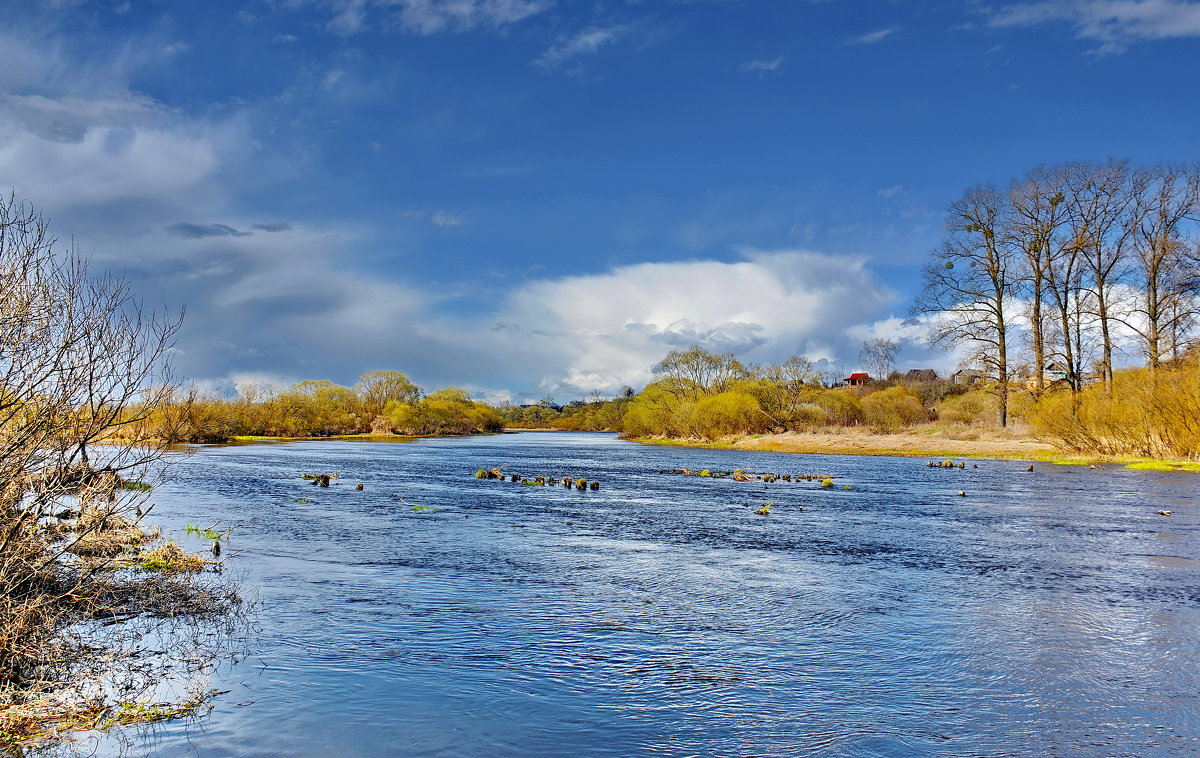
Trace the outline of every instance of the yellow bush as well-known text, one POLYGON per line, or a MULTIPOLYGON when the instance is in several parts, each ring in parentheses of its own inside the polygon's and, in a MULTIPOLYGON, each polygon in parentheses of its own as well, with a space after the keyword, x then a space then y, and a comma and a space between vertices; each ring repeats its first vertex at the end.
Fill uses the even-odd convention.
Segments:
POLYGON ((1049 393, 1029 412, 1028 418, 1039 435, 1060 447, 1076 451, 1106 454, 1185 459, 1200 457, 1200 364, 1191 364, 1175 369, 1160 369, 1153 374, 1147 369, 1129 369, 1116 372, 1111 394, 1101 385, 1087 387, 1077 395, 1066 392, 1049 393))
POLYGON ((953 424, 972 425, 985 424, 994 418, 996 411, 996 401, 995 396, 985 390, 973 390, 964 394, 947 396, 937 408, 938 419, 953 424))
POLYGON ((901 386, 895 386, 866 395, 861 401, 863 414, 866 422, 877 431, 892 431, 928 420, 928 414, 917 397, 901 386))
POLYGON ((763 413, 757 400, 749 394, 738 391, 730 391, 703 398, 696 403, 691 414, 690 424, 693 435, 710 440, 729 435, 768 431, 770 426, 769 421, 763 413))
POLYGON ((813 397, 812 402, 824 410, 829 424, 847 426, 859 424, 864 420, 864 413, 862 404, 857 396, 847 389, 829 389, 820 391, 813 397))

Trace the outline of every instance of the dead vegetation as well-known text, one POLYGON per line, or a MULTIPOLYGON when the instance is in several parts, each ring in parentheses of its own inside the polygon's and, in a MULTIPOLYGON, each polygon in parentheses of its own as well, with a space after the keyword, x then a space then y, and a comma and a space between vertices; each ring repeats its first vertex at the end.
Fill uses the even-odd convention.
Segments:
POLYGON ((162 477, 165 448, 115 440, 122 425, 135 424, 164 403, 173 390, 166 358, 179 320, 144 314, 122 281, 89 273, 86 263, 71 250, 59 251, 39 215, 12 199, 0 202, 0 749, 69 738, 72 732, 194 711, 206 669, 227 647, 239 620, 240 597, 209 560, 187 553, 142 523, 151 506, 152 481, 162 477))

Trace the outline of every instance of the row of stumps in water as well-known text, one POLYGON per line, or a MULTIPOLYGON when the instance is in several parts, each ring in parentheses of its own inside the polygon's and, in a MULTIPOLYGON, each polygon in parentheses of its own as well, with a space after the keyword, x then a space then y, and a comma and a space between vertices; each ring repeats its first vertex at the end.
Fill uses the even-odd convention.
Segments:
POLYGON ((741 469, 729 471, 712 471, 708 469, 695 470, 689 469, 667 469, 658 471, 659 474, 668 474, 718 479, 729 478, 739 482, 760 481, 766 483, 772 483, 780 481, 791 482, 804 482, 819 481, 824 488, 832 487, 834 476, 825 474, 787 474, 767 473, 759 474, 747 472, 741 469))
POLYGON ((600 490, 600 481, 590 481, 585 478, 573 478, 569 476, 565 476, 560 479, 552 476, 537 476, 530 478, 517 474, 505 475, 500 468, 480 469, 475 472, 475 479, 493 479, 518 483, 529 486, 556 486, 560 485, 569 488, 573 487, 578 491, 595 490, 600 490))

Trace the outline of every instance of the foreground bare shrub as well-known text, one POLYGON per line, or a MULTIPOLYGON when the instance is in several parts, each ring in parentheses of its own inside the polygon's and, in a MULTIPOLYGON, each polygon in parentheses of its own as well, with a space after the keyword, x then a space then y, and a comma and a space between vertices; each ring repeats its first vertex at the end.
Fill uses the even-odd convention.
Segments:
POLYGON ((0 745, 23 743, 110 717, 117 701, 134 702, 163 683, 166 660, 147 657, 146 637, 182 645, 209 635, 193 622, 217 617, 239 603, 236 594, 213 582, 183 575, 168 579, 139 563, 139 556, 158 536, 141 525, 150 486, 143 481, 159 470, 164 448, 113 439, 121 426, 140 423, 166 400, 172 383, 165 357, 180 321, 145 315, 131 298, 126 283, 106 276, 91 277, 85 262, 71 251, 57 252, 41 217, 11 198, 0 204, 0 745))

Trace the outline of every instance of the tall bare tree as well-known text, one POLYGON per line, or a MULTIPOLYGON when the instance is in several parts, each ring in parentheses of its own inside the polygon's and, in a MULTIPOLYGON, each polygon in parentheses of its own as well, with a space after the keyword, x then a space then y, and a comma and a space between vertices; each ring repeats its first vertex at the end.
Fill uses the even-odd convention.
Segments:
POLYGON ((1033 357, 1035 390, 1040 393, 1045 388, 1044 373, 1047 363, 1047 331, 1045 307, 1048 287, 1048 272, 1054 257, 1054 245, 1066 217, 1065 198, 1056 173, 1040 166, 1027 173, 1023 179, 1012 183, 1007 191, 1011 211, 1004 226, 1004 244, 1019 250, 1024 259, 1024 276, 1020 277, 1021 289, 1028 302, 1029 336, 1033 357))
POLYGON ((1186 224, 1200 215, 1200 164, 1186 168, 1162 167, 1139 172, 1137 201, 1138 217, 1134 245, 1139 302, 1131 310, 1124 322, 1140 336, 1150 370, 1155 372, 1161 364, 1168 345, 1173 348, 1181 342, 1180 335, 1186 332, 1197 312, 1197 263, 1186 236, 1186 224))
MULTIPOLYGON (((1081 263, 1080 283, 1089 290, 1086 297, 1077 288, 1073 301, 1077 307, 1085 301, 1092 307, 1095 322, 1100 334, 1100 373, 1105 386, 1111 390, 1114 348, 1112 330, 1114 289, 1123 275, 1122 265, 1132 244, 1137 226, 1137 205, 1130 187, 1128 161, 1111 160, 1105 163, 1078 162, 1063 166, 1063 186, 1067 196, 1067 226, 1081 263)), ((1075 318, 1076 338, 1074 353, 1081 353, 1082 318, 1075 318)))
POLYGON ((923 272, 924 287, 912 309, 913 315, 933 315, 929 339, 934 345, 968 347, 973 358, 996 380, 997 406, 997 424, 1006 427, 1009 392, 1009 311, 1013 308, 1019 277, 1019 262, 1012 248, 1001 243, 1000 232, 1007 210, 1004 196, 990 185, 969 190, 948 208, 946 221, 947 235, 940 249, 933 253, 923 272))

